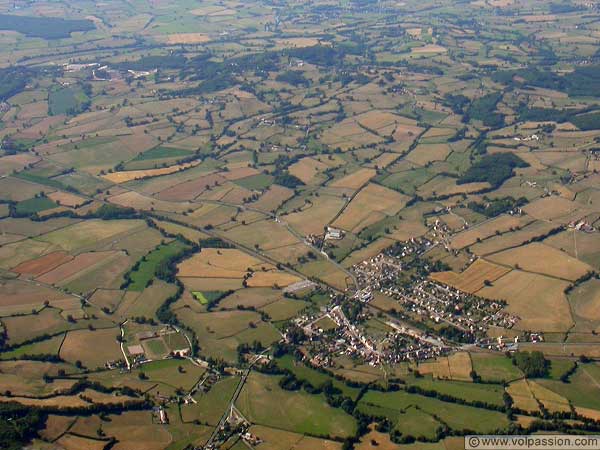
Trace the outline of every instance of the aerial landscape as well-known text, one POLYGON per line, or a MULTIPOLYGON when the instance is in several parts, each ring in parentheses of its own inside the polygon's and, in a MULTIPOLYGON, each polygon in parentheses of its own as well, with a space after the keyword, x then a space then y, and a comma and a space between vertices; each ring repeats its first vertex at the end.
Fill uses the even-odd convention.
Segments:
POLYGON ((71 450, 316 450, 460 450, 471 434, 600 433, 600 2, 587 0, 0 0, 0 449, 71 450))

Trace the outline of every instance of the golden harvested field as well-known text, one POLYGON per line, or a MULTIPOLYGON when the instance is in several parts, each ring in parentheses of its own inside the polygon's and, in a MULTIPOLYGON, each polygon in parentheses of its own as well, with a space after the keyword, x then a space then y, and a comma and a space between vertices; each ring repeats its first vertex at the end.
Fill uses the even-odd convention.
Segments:
POLYGON ((48 233, 36 238, 41 244, 52 244, 61 248, 66 251, 73 251, 96 246, 102 241, 109 239, 114 239, 115 236, 130 233, 137 229, 141 230, 145 225, 143 221, 139 220, 117 220, 105 221, 96 219, 83 221, 73 225, 48 233))
POLYGON ((39 161, 41 159, 39 157, 25 153, 20 154, 11 155, 0 157, 0 176, 4 176, 10 174, 14 170, 21 170, 29 164, 33 164, 39 161))
POLYGON ((471 377, 472 365, 470 356, 468 352, 457 352, 447 357, 448 361, 450 376, 453 380, 470 381, 473 379, 471 377))
POLYGON ((386 168, 400 157, 400 154, 396 153, 390 153, 386 152, 383 153, 371 162, 371 166, 381 168, 386 168))
POLYGON ((132 207, 143 210, 151 210, 181 213, 190 209, 195 209, 199 207, 199 205, 188 202, 173 202, 156 199, 152 197, 146 196, 134 191, 129 191, 110 197, 109 202, 125 207, 132 207))
POLYGON ((418 194, 426 198, 444 196, 450 196, 462 194, 475 193, 481 191, 490 187, 489 183, 485 182, 478 182, 462 184, 457 184, 455 179, 441 175, 438 175, 417 189, 418 194))
POLYGON ((119 184, 134 180, 148 178, 175 173, 187 169, 194 167, 200 164, 200 161, 194 161, 182 164, 178 164, 164 168, 141 170, 124 171, 109 173, 101 177, 113 183, 119 184))
POLYGON ((377 110, 372 110, 359 115, 355 117, 356 121, 362 126, 371 130, 377 130, 378 132, 382 129, 394 128, 399 125, 416 126, 417 122, 413 119, 400 116, 387 111, 377 110))
POLYGON ((450 244, 453 249, 461 249, 476 243, 478 239, 482 240, 494 235, 498 232, 502 233, 514 228, 524 225, 525 219, 517 216, 505 215, 500 216, 468 229, 452 237, 450 244))
POLYGON ((571 410, 569 403, 567 399, 532 380, 527 381, 532 394, 538 401, 542 403, 547 410, 551 412, 570 412, 571 410))
POLYGON ((476 293, 480 296, 493 299, 505 300, 508 304, 507 311, 516 315, 521 319, 516 325, 517 329, 553 332, 564 332, 572 326, 573 322, 568 302, 563 291, 570 283, 541 275, 524 272, 518 270, 514 270, 495 281, 491 287, 485 287, 476 293))
POLYGON ((533 217, 540 220, 548 220, 562 222, 560 218, 568 215, 581 207, 578 203, 569 200, 562 197, 550 196, 552 197, 545 197, 532 202, 522 208, 524 212, 533 217))
MULTIPOLYGON (((42 407, 81 407, 85 408, 90 406, 90 403, 83 400, 78 396, 72 396, 60 395, 48 398, 41 399, 15 396, 7 397, 3 395, 0 395, 0 402, 17 402, 23 405, 42 407)), ((103 446, 98 448, 100 449, 104 448, 103 446)))
POLYGON ((250 287, 285 287, 301 280, 300 278, 296 276, 283 271, 271 270, 266 272, 262 271, 254 272, 251 277, 247 281, 247 285, 250 287))
POLYGON ((391 216, 397 214, 405 205, 409 197, 382 186, 371 183, 361 189, 335 221, 332 226, 348 231, 356 232, 382 218, 386 216, 391 216))
POLYGON ((412 48, 411 53, 414 54, 427 54, 444 53, 448 52, 446 48, 442 46, 433 44, 428 44, 421 47, 418 47, 412 48))
POLYGON ((280 219, 289 224, 297 231, 304 235, 313 234, 322 234, 325 226, 333 219, 344 206, 346 202, 343 198, 329 195, 321 195, 318 197, 310 197, 311 204, 304 205, 301 211, 283 216, 280 219))
POLYGON ((119 344, 116 339, 120 332, 118 327, 104 329, 92 330, 85 329, 68 332, 63 343, 60 350, 60 357, 72 363, 79 360, 87 367, 93 369, 100 367, 104 367, 105 362, 117 360, 122 358, 119 344))
POLYGON ((420 144, 405 157, 409 161, 422 166, 434 161, 444 161, 451 152, 451 150, 448 144, 420 144))
POLYGON ((525 411, 531 412, 535 412, 539 411, 539 406, 529 387, 527 380, 523 379, 510 383, 506 389, 512 398, 516 407, 525 411))
POLYGON ((600 240, 597 233, 587 233, 569 229, 554 235, 544 240, 544 244, 548 245, 557 249, 564 251, 572 257, 576 257, 580 260, 598 269, 600 266, 600 240))
POLYGON ((185 277, 179 277, 189 291, 204 291, 219 290, 223 291, 239 289, 242 288, 242 278, 207 278, 185 277))
POLYGON ((87 200, 77 195, 75 195, 70 193, 57 191, 53 193, 48 194, 48 198, 52 200, 61 205, 69 207, 76 208, 80 206, 87 200))
POLYGON ((346 188, 355 190, 360 188, 370 181, 370 179, 376 175, 376 171, 373 169, 362 168, 355 172, 331 183, 329 186, 335 188, 346 188))
POLYGON ((200 44, 205 43, 211 41, 211 37, 206 34, 202 33, 177 33, 173 34, 169 34, 166 39, 168 44, 172 45, 177 44, 200 44))
POLYGON ((425 375, 432 375, 433 378, 444 379, 451 379, 450 366, 449 368, 448 358, 444 357, 441 357, 434 360, 430 360, 423 362, 419 364, 414 367, 420 374, 425 375))
POLYGON ((253 425, 250 429, 251 433, 259 437, 262 441, 260 445, 262 450, 340 450, 342 444, 338 442, 303 435, 283 430, 257 425, 253 425))
POLYGON ((237 249, 219 249, 205 248, 199 253, 195 254, 190 258, 182 262, 178 266, 178 276, 184 277, 217 278, 241 278, 247 273, 247 269, 250 268, 257 271, 264 267, 268 270, 274 267, 267 263, 263 263, 259 260, 237 249))
POLYGON ((185 226, 170 222, 166 221, 152 220, 159 228, 164 229, 167 233, 175 235, 181 235, 190 240, 194 242, 204 239, 208 237, 208 235, 200 231, 185 226))
POLYGON ((276 223, 272 220, 262 220, 257 222, 243 226, 239 226, 229 231, 227 235, 229 238, 243 245, 251 247, 258 245, 261 250, 271 250, 299 243, 299 239, 293 235, 281 224, 276 223))
POLYGON ((310 184, 317 176, 325 171, 329 167, 324 163, 316 160, 316 159, 309 157, 305 157, 296 162, 289 167, 289 172, 298 178, 306 184, 310 184))
POLYGON ((294 195, 293 190, 277 185, 272 185, 262 194, 256 202, 252 203, 252 207, 260 210, 269 212, 277 210, 283 203, 294 195))
POLYGON ((371 425, 370 431, 360 438, 360 440, 357 444, 353 445, 356 450, 372 450, 375 448, 379 450, 397 450, 401 447, 393 442, 391 440, 390 434, 377 431, 371 425), (376 442, 377 444, 375 447, 372 442, 376 442))
POLYGON ((471 246, 470 249, 476 255, 482 256, 498 252, 510 247, 518 246, 535 237, 543 236, 558 225, 543 221, 536 221, 525 226, 519 230, 504 233, 500 236, 493 236, 471 246))
POLYGON ((595 421, 600 421, 600 411, 592 409, 581 407, 575 406, 577 407, 574 407, 576 413, 584 417, 586 417, 595 421))
POLYGON ((466 270, 461 273, 450 272, 443 272, 433 273, 429 276, 434 280, 449 285, 464 292, 470 293, 474 293, 481 289, 485 286, 485 281, 492 282, 509 272, 511 269, 496 265, 481 259, 476 259, 466 270))
POLYGON ((487 259, 496 263, 513 267, 519 267, 523 270, 559 278, 567 280, 574 281, 594 269, 592 267, 578 260, 559 250, 541 243, 537 242, 511 249, 488 256, 487 259))

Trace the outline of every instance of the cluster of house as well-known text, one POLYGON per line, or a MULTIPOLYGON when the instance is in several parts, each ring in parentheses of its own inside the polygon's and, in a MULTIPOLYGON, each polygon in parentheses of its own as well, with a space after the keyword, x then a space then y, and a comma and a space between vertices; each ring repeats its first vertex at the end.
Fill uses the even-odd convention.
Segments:
POLYGON ((443 322, 476 336, 484 336, 490 326, 494 326, 509 329, 513 327, 519 318, 506 312, 503 303, 485 299, 469 294, 448 286, 429 280, 422 280, 414 285, 408 293, 397 295, 398 299, 414 312, 427 316, 437 323, 443 322))
POLYGON ((153 408, 153 418, 154 418, 161 424, 168 424, 169 420, 166 411, 163 406, 157 406, 153 408))
POLYGON ((592 233, 596 231, 594 227, 588 222, 582 219, 580 220, 573 221, 568 224, 569 228, 575 229, 575 230, 587 233, 592 233))

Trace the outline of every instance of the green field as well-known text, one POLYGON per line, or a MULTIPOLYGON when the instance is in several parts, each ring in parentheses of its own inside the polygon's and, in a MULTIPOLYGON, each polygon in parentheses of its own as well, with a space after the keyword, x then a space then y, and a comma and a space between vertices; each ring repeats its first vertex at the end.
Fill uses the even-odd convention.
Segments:
POLYGON ((202 305, 206 305, 220 298, 224 295, 224 291, 193 291, 192 294, 202 305))
POLYGON ((444 425, 432 415, 423 411, 417 406, 411 406, 404 410, 400 410, 378 406, 369 403, 359 402, 358 409, 361 413, 376 417, 385 417, 392 423, 393 429, 399 432, 404 436, 412 436, 416 438, 435 439, 437 430, 444 425))
POLYGON ((569 379, 569 383, 564 383, 560 381, 543 379, 535 380, 541 385, 557 393, 570 400, 576 406, 595 409, 600 409, 600 367, 596 364, 580 364, 575 373, 569 379))
POLYGON ((188 150, 182 149, 159 146, 138 155, 133 161, 138 161, 160 159, 170 158, 174 158, 190 156, 193 152, 188 150))
POLYGON ((480 384, 467 382, 453 381, 441 381, 433 379, 429 377, 407 380, 408 385, 412 386, 416 386, 422 389, 430 391, 435 391, 439 393, 462 399, 469 402, 474 402, 479 401, 499 406, 503 405, 503 397, 504 390, 502 386, 490 384, 480 384))
POLYGON ((54 208, 58 206, 55 202, 44 196, 45 197, 38 197, 23 201, 18 203, 15 209, 17 214, 24 215, 29 215, 41 212, 50 209, 54 208))
POLYGON ((270 186, 273 181, 273 177, 269 175, 263 174, 259 174, 236 180, 235 183, 245 188, 252 190, 261 190, 266 188, 270 186))
POLYGON ((416 169, 391 174, 382 180, 381 184, 392 189, 398 190, 407 194, 414 194, 417 188, 425 183, 435 175, 427 169, 423 168, 418 168, 416 169))
POLYGON ((166 244, 162 244, 142 258, 137 269, 133 270, 129 275, 131 282, 127 288, 132 291, 143 291, 154 277, 159 266, 164 263, 170 258, 175 256, 189 247, 177 240, 166 244))
POLYGON ((240 380, 239 377, 227 377, 220 380, 210 387, 209 391, 205 393, 200 393, 195 396, 196 403, 182 406, 182 416, 184 421, 200 420, 214 426, 218 423, 221 417, 226 410, 240 380))
POLYGON ((508 422, 505 415, 499 412, 441 401, 433 398, 407 393, 401 390, 396 392, 387 392, 369 391, 361 398, 359 405, 367 404, 400 412, 412 407, 417 407, 422 411, 430 415, 438 417, 452 429, 458 431, 470 430, 479 433, 491 433, 507 426, 508 422))
POLYGON ((475 353, 471 355, 473 370, 485 381, 498 382, 507 381, 511 381, 522 377, 523 375, 519 369, 513 365, 512 360, 503 355, 499 355, 479 354, 475 353))
POLYGON ((70 114, 78 112, 83 104, 88 101, 88 99, 81 89, 70 87, 64 87, 66 88, 61 88, 51 91, 49 95, 49 110, 52 115, 70 114))
POLYGON ((300 380, 306 380, 312 385, 317 388, 323 385, 323 383, 331 381, 334 387, 338 389, 346 396, 355 400, 360 391, 358 388, 349 387, 345 383, 323 373, 311 368, 296 360, 290 355, 284 355, 284 356, 276 360, 278 366, 290 371, 300 380))
POLYGON ((278 386, 280 376, 273 376, 252 372, 237 401, 237 406, 248 419, 258 424, 300 433, 308 433, 313 435, 345 437, 354 434, 356 425, 353 417, 347 414, 341 409, 333 408, 326 403, 322 395, 313 395, 300 391, 285 391, 278 386))

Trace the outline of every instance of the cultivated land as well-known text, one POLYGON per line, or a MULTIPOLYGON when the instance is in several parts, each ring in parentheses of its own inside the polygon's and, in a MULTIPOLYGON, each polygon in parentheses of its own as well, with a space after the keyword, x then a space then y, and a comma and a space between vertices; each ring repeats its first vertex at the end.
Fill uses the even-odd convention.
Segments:
POLYGON ((333 449, 451 450, 461 448, 463 435, 473 433, 600 432, 600 60, 600 11, 593 1, 386 1, 198 0, 81 2, 40 0, 35 2, 0 2, 0 433, 8 448, 296 450, 333 449))

